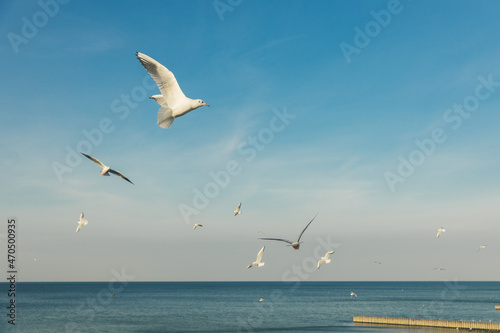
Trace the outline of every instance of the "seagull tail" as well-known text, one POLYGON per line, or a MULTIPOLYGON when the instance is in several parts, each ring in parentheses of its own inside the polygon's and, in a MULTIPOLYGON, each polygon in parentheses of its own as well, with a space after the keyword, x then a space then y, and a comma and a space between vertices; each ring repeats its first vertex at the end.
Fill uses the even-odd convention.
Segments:
POLYGON ((327 259, 325 262, 326 264, 327 262, 327 264, 331 262, 331 259, 327 259))
POLYGON ((166 105, 162 105, 158 112, 157 124, 161 127, 164 128, 170 128, 174 120, 173 112, 171 108, 166 105))
POLYGON ((261 267, 265 265, 265 264, 266 263, 262 262, 258 264, 258 267, 261 267))

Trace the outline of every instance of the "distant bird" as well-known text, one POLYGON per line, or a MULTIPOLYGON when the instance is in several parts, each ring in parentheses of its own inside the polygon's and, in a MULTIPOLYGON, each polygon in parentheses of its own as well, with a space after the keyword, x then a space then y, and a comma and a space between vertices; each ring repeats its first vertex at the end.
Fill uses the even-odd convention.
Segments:
POLYGON ((260 298, 259 301, 260 302, 264 301, 264 299, 262 298, 260 298))
POLYGON ((80 218, 78 222, 77 220, 78 225, 76 231, 76 233, 79 232, 82 227, 83 226, 88 224, 88 222, 84 217, 84 213, 82 212, 80 216, 80 218))
POLYGON ((486 247, 485 245, 480 245, 476 251, 476 253, 480 251, 482 249, 486 247))
POLYGON ((258 234, 265 235, 263 232, 259 231, 258 230, 258 234))
POLYGON ((382 264, 382 263, 378 261, 374 261, 374 263, 378 264, 382 264))
POLYGON ((352 297, 353 296, 358 297, 357 294, 351 291, 350 296, 352 297))
POLYGON ((251 264, 247 266, 247 269, 255 266, 260 267, 264 266, 266 264, 263 262, 261 262, 263 254, 265 247, 264 245, 261 250, 258 252, 257 256, 256 261, 252 262, 251 264))
POLYGON ((439 271, 443 271, 446 269, 442 268, 436 268, 434 270, 439 271))
POLYGON ((313 218, 306 226, 302 231, 299 236, 297 240, 298 241, 293 242, 285 239, 273 238, 260 238, 258 239, 269 240, 281 241, 289 243, 290 245, 287 246, 292 246, 294 250, 298 250, 302 242, 300 242, 300 239, 302 235, 308 227, 313 221, 317 215, 317 213, 313 218))
POLYGON ((198 227, 203 227, 203 225, 202 224, 198 224, 198 223, 194 225, 193 230, 197 228, 198 227))
POLYGON ((161 94, 152 96, 149 98, 153 99, 161 106, 158 112, 157 124, 163 128, 170 128, 175 118, 182 116, 202 106, 210 106, 200 99, 194 100, 186 97, 182 91, 173 73, 154 59, 142 53, 138 52, 136 54, 137 58, 157 84, 161 94))
POLYGON ((234 216, 236 216, 243 213, 240 211, 241 207, 241 206, 241 201, 234 212, 234 216))
POLYGON ((109 176, 109 172, 110 173, 114 174, 122 178, 128 182, 132 184, 133 184, 131 181, 120 172, 112 169, 108 166, 105 165, 99 160, 98 159, 88 155, 81 153, 81 154, 89 159, 98 165, 102 168, 102 171, 100 171, 100 174, 104 176, 109 176))
POLYGON ((436 239, 437 238, 439 238, 442 233, 446 231, 443 227, 440 227, 437 231, 436 239))
POLYGON ((331 262, 331 259, 329 259, 330 255, 334 253, 336 251, 330 251, 326 253, 324 257, 321 257, 317 264, 317 269, 321 268, 320 267, 323 263, 327 264, 331 262))

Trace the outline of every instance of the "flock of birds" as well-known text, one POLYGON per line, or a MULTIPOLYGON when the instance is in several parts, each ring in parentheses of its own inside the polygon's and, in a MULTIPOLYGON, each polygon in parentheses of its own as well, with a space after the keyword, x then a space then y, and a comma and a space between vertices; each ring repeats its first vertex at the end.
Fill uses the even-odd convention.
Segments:
MULTIPOLYGON (((209 105, 200 99, 191 99, 185 96, 180 87, 173 73, 164 66, 154 59, 142 53, 137 52, 136 57, 156 83, 161 93, 150 97, 160 105, 160 109, 158 110, 157 123, 161 128, 170 128, 176 118, 180 117, 200 107, 209 105)), ((113 174, 123 179, 131 184, 135 184, 122 173, 106 165, 96 158, 83 153, 80 153, 84 156, 101 167, 100 175, 105 176, 113 174)), ((281 238, 270 238, 266 237, 258 239, 285 242, 295 250, 299 250, 302 236, 305 231, 317 216, 317 214, 305 227, 299 235, 296 241, 292 241, 281 238)), ((262 259, 265 248, 264 245, 258 253, 256 260, 249 264, 247 268, 264 266, 262 259)), ((323 265, 331 262, 330 256, 335 252, 333 250, 327 252, 317 263, 318 270, 323 265)), ((78 221, 76 232, 80 231, 82 227, 88 224, 82 212, 78 221)), ((234 211, 234 216, 241 215, 241 201, 234 211)), ((446 230, 441 226, 437 231, 436 238, 439 238, 446 230)), ((204 226, 198 223, 193 226, 193 230, 204 226)), ((476 253, 485 248, 485 245, 481 245, 476 251, 476 253)), ((358 297, 353 291, 350 296, 358 297)), ((435 270, 446 270, 443 268, 436 268, 435 270)), ((376 264, 382 264, 378 261, 375 261, 376 264)), ((259 231, 259 234, 264 234, 259 231)))
MULTIPOLYGON (((154 59, 142 53, 137 52, 136 57, 156 83, 161 93, 150 97, 160 105, 160 109, 158 110, 157 123, 161 128, 170 128, 176 118, 180 117, 202 106, 210 106, 200 99, 191 99, 185 96, 180 87, 173 73, 164 66, 154 59)), ((101 162, 98 158, 82 153, 81 154, 101 168, 100 173, 103 176, 115 175, 132 184, 135 184, 122 173, 101 162)), ((292 241, 280 238, 261 238, 259 239, 285 242, 295 250, 299 250, 301 242, 300 239, 305 231, 317 216, 317 214, 306 226, 299 235, 296 241, 292 241)), ((258 253, 255 261, 249 264, 247 268, 264 266, 262 259, 265 248, 264 245, 258 253)), ((318 261, 317 268, 319 269, 322 264, 326 264, 331 262, 330 256, 335 251, 329 251, 318 261)), ((84 218, 84 214, 82 211, 77 227, 76 232, 80 231, 82 227, 87 225, 88 221, 84 218)), ((241 215, 241 201, 234 211, 234 216, 241 215)), ((193 230, 204 226, 198 223, 193 226, 193 230)))

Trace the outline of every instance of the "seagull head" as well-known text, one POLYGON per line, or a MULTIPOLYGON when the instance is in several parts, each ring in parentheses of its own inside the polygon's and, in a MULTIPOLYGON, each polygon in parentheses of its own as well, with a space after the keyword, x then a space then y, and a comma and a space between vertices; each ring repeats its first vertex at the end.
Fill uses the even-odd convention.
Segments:
POLYGON ((211 105, 206 104, 203 100, 199 99, 197 100, 199 104, 199 106, 205 106, 209 107, 211 105))

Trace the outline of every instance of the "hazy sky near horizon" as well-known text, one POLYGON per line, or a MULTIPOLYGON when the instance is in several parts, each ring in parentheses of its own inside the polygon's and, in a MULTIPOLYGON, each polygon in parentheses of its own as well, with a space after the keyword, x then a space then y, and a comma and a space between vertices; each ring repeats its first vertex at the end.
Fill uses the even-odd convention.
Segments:
MULTIPOLYGON (((0 3, 0 65, 3 85, 0 94, 1 153, 0 168, 1 254, 6 252, 7 218, 16 217, 18 281, 107 281, 123 270, 136 281, 288 280, 499 280, 500 190, 500 40, 499 3, 495 1, 319 1, 189 1, 93 2, 49 0, 22 2, 8 0, 0 3), (134 54, 138 51, 151 56, 173 72, 186 96, 211 104, 175 120, 170 130, 156 125, 158 105, 147 97, 160 92, 134 54), (100 177, 98 166, 78 154, 86 152, 125 174, 135 185, 114 176, 100 177), (260 236, 294 239, 317 212, 318 216, 303 235, 300 251, 293 250, 284 243, 259 240, 260 236), (263 245, 265 267, 246 269, 263 245), (333 248, 332 262, 315 270, 315 261, 333 248), (79 212, 83 212, 90 223, 75 234, 79 212), (243 214, 234 217, 232 212, 241 201, 243 214), (436 240, 437 229, 443 226, 447 231, 436 240), (195 223, 203 223, 203 228, 192 229, 195 223), (488 246, 476 254, 479 245, 488 246)), ((7 267, 6 255, 0 256, 0 267, 7 267)))

